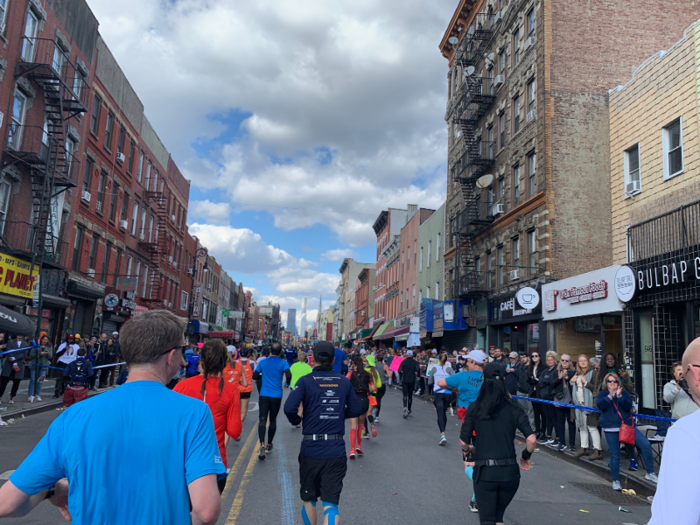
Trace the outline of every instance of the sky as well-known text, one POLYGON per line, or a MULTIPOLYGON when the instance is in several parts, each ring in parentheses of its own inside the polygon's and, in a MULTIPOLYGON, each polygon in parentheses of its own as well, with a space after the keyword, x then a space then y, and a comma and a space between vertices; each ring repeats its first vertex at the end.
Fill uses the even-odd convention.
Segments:
POLYGON ((257 0, 253 2, 229 0, 87 0, 100 22, 100 32, 144 104, 146 116, 191 185, 188 220, 191 235, 197 236, 231 277, 253 291, 257 304, 280 303, 285 323, 287 308, 297 308, 299 318, 302 297, 308 297, 307 319, 315 321, 320 296, 325 308, 335 301, 343 257, 374 263, 376 256, 376 240, 372 226, 381 210, 411 204, 437 209, 445 199, 447 144, 447 128, 444 121, 447 87, 447 63, 437 48, 459 0, 257 0))

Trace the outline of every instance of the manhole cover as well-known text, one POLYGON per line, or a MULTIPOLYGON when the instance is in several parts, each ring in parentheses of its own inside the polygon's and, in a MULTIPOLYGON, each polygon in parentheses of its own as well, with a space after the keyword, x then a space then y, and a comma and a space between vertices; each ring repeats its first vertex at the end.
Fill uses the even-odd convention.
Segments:
POLYGON ((646 505, 648 503, 646 499, 636 496, 626 495, 616 491, 612 490, 611 486, 607 484, 570 482, 571 485, 586 491, 612 504, 622 506, 646 505))

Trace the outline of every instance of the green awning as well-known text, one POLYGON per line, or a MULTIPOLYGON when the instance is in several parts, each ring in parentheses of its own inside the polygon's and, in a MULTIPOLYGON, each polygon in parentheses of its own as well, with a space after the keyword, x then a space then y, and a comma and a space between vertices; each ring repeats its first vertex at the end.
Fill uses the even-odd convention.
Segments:
POLYGON ((362 328, 358 333, 356 339, 362 339, 368 336, 372 333, 373 329, 371 328, 362 328))
POLYGON ((373 340, 377 340, 383 333, 390 329, 394 327, 394 324, 392 320, 381 325, 381 327, 375 332, 373 336, 373 340))
POLYGON ((210 325, 210 330, 213 331, 225 331, 225 329, 224 328, 217 325, 210 325))

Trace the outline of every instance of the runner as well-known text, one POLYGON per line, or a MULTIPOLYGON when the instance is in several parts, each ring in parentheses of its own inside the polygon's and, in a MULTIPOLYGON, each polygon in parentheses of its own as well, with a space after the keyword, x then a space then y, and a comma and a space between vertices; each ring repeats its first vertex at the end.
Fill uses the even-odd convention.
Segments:
POLYGON ((63 405, 67 408, 77 403, 86 399, 90 380, 94 374, 92 364, 86 360, 86 348, 83 347, 78 350, 76 360, 72 362, 64 369, 63 374, 64 379, 67 383, 63 397, 63 405))
POLYGON ((418 362, 414 359, 412 350, 406 350, 406 357, 401 363, 399 367, 399 373, 402 377, 403 403, 403 418, 406 419, 411 413, 413 393, 415 389, 416 381, 420 373, 418 362))
MULTIPOLYGON (((256 363, 256 368, 266 359, 270 356, 270 350, 269 346, 262 349, 256 363)), ((261 395, 262 383, 262 376, 258 376, 256 380, 256 384, 259 395, 261 395)))
POLYGON ((500 363, 493 362, 485 366, 483 374, 483 385, 476 400, 470 405, 466 412, 460 435, 463 449, 466 453, 473 453, 475 458, 474 481, 477 500, 479 504, 480 522, 484 524, 503 524, 505 511, 518 489, 520 477, 514 444, 515 432, 517 428, 526 438, 526 449, 522 452, 520 466, 523 470, 531 470, 530 458, 537 443, 525 412, 510 396, 503 381, 504 371, 500 363), (470 442, 476 442, 476 448, 470 442))
MULTIPOLYGON (((372 376, 365 370, 364 365, 361 358, 356 357, 352 362, 350 371, 347 376, 350 381, 362 409, 361 414, 357 417, 350 420, 351 425, 350 438, 350 459, 355 459, 356 455, 363 455, 361 444, 362 437, 361 430, 364 426, 366 416, 369 411, 370 407, 369 395, 371 391, 372 376)), ((376 427, 374 427, 374 434, 376 437, 376 427)))
POLYGON ((373 415, 375 423, 379 423, 379 415, 381 408, 381 402, 386 392, 386 385, 387 377, 385 371, 385 367, 380 355, 378 364, 374 355, 367 356, 368 365, 374 368, 378 376, 378 382, 375 377, 375 384, 377 388, 375 395, 376 400, 376 404, 373 408, 373 415))
POLYGON ((285 351, 285 357, 290 367, 296 363, 297 361, 299 351, 294 348, 290 346, 290 347, 286 348, 285 351))
POLYGON ((375 370, 373 356, 369 355, 365 355, 362 360, 364 368, 370 375, 372 379, 370 383, 370 392, 368 397, 370 406, 365 419, 365 424, 363 428, 363 437, 369 439, 371 433, 372 438, 377 438, 377 430, 375 424, 375 418, 373 414, 374 409, 377 405, 377 392, 383 385, 377 370, 375 370), (370 366, 369 359, 372 358, 372 365, 370 366))
MULTIPOLYGON (((235 386, 239 394, 239 403, 241 412, 242 412, 243 396, 242 390, 249 387, 252 391, 252 380, 249 381, 241 363, 237 360, 236 355, 237 353, 235 349, 232 351, 230 346, 226 346, 227 352, 226 365, 223 371, 223 377, 226 382, 235 386)), ((224 449, 228 448, 229 436, 227 432, 225 436, 224 449)), ((247 399, 246 401, 246 411, 247 409, 247 399)))
POLYGON ((247 382, 247 386, 239 388, 240 392, 241 408, 241 421, 244 422, 246 418, 251 395, 253 387, 253 372, 255 368, 255 364, 253 360, 249 358, 251 349, 244 347, 239 350, 240 360, 239 358, 240 363, 243 368, 247 382))
POLYGON ((291 380, 290 368, 286 360, 281 359, 282 348, 280 343, 273 343, 271 347, 266 349, 270 355, 259 363, 253 374, 253 380, 262 379, 259 401, 259 413, 258 434, 260 442, 260 447, 258 456, 260 460, 264 460, 267 452, 273 451, 273 441, 277 427, 276 419, 281 406, 283 391, 282 381, 285 377, 288 384, 291 380), (267 431, 267 445, 264 438, 269 417, 269 427, 267 431))
POLYGON ((437 412, 438 424, 441 435, 439 445, 444 446, 447 442, 445 434, 447 419, 447 410, 452 401, 452 391, 448 388, 442 388, 436 383, 442 379, 445 379, 454 374, 452 367, 447 361, 448 357, 448 353, 442 353, 439 357, 439 364, 430 370, 430 376, 434 381, 434 405, 437 412))
POLYGON ((290 388, 294 388, 298 380, 302 377, 311 373, 312 373, 312 368, 307 362, 307 354, 303 351, 300 350, 297 354, 297 362, 295 362, 290 366, 290 370, 292 378, 290 384, 290 388))
POLYGON ((199 375, 199 364, 201 357, 200 353, 201 349, 199 347, 195 347, 192 354, 187 356, 185 360, 187 364, 186 373, 186 377, 189 378, 199 375))
POLYGON ((314 359, 318 366, 314 368, 313 373, 300 378, 285 403, 284 412, 291 424, 296 425, 303 421, 303 439, 299 456, 300 478, 300 494, 303 504, 301 515, 303 525, 317 524, 317 498, 321 498, 324 516, 323 525, 339 525, 338 506, 342 485, 347 469, 347 462, 344 439, 345 419, 358 417, 362 410, 351 385, 343 376, 335 372, 332 366, 335 354, 333 346, 330 342, 319 342, 313 349, 314 359), (297 413, 301 404, 305 407, 303 420, 297 413), (327 403, 327 401, 337 401, 337 403, 327 403))
MULTIPOLYGON (((240 411, 240 394, 236 382, 227 381, 224 376, 224 371, 227 364, 227 348, 221 339, 213 339, 204 344, 201 351, 201 363, 202 375, 186 379, 178 383, 174 391, 189 397, 204 401, 212 413, 218 448, 225 467, 227 468, 226 445, 226 436, 232 437, 235 441, 240 441, 242 426, 240 411)), ((226 482, 226 477, 217 480, 219 492, 223 492, 226 482)), ((245 381, 245 375, 241 374, 240 381, 245 381)))

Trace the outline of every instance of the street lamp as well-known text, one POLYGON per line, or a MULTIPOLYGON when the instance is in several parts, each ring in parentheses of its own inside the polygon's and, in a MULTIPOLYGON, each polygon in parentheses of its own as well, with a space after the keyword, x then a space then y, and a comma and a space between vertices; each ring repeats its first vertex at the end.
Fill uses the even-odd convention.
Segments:
MULTIPOLYGON (((190 297, 190 302, 188 312, 188 318, 191 319, 193 314, 195 297, 194 296, 195 285, 197 270, 197 261, 199 257, 206 256, 203 270, 205 273, 208 272, 208 252, 207 248, 203 247, 197 249, 193 260, 192 275, 192 283, 190 297)), ((187 328, 190 336, 192 334, 191 329, 187 328)))

